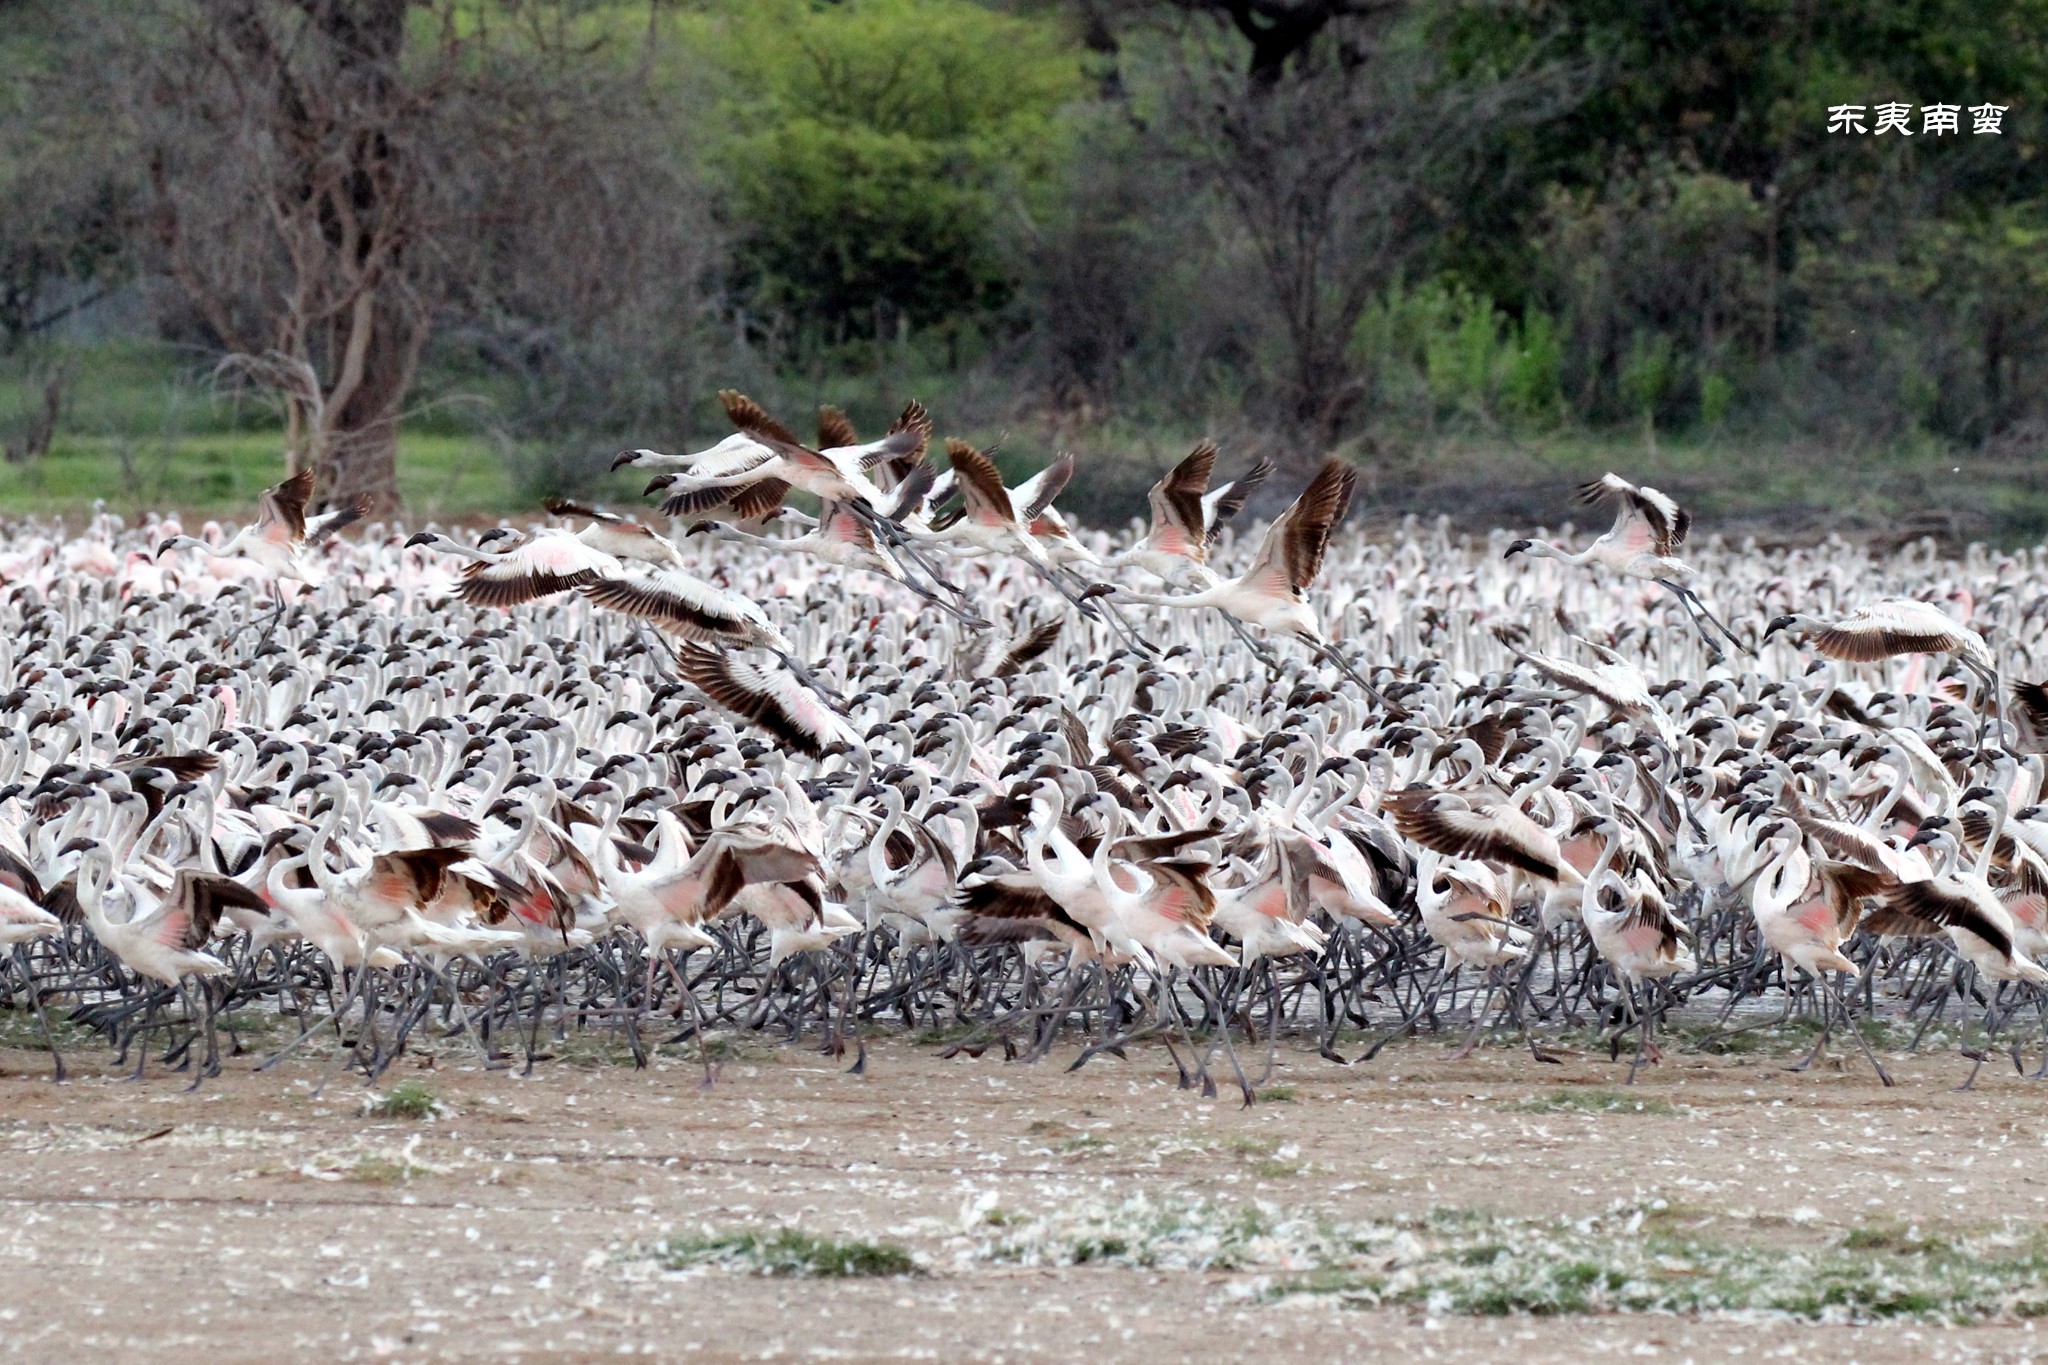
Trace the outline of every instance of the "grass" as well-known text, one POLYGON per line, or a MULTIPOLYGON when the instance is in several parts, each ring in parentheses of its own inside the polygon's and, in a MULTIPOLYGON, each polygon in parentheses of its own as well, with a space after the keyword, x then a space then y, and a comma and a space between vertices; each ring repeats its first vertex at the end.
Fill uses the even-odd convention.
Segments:
MULTIPOLYGON (((225 396, 211 384, 205 359, 160 342, 128 341, 70 348, 65 355, 71 370, 63 417, 49 454, 21 464, 0 464, 0 511, 78 519, 97 503, 130 520, 148 509, 243 519, 253 516, 256 493, 283 477, 283 425, 264 404, 225 396)), ((445 417, 402 427, 397 461, 401 491, 413 520, 514 512, 529 506, 502 451, 480 434, 466 432, 445 417)), ((0 367, 0 420, 40 403, 40 390, 18 366, 0 367)), ((624 475, 605 485, 606 495, 639 492, 624 475)))
POLYGON ((1846 451, 1798 440, 1660 433, 1653 447, 1638 433, 1568 429, 1516 438, 1447 436, 1408 443, 1383 441, 1359 491, 1371 519, 1448 509, 1469 525, 1576 522, 1591 529, 1586 513, 1567 502, 1572 486, 1615 468, 1670 492, 1706 523, 1737 522, 1764 532, 1962 533, 2007 544, 2032 543, 2048 531, 2048 482, 2033 470, 1925 438, 1846 451))
MULTIPOLYGON (((1797 1016, 1784 1021, 1758 1025, 1717 1024, 1711 1021, 1675 1021, 1661 1031, 1662 1040, 1709 1056, 1799 1056, 1811 1051, 1823 1028, 1819 1020, 1811 1016, 1797 1016)), ((1869 1046, 1880 1051, 1905 1049, 1918 1025, 1910 1021, 1864 1017, 1855 1024, 1869 1046)), ((1856 1038, 1838 1023, 1828 1046, 1832 1054, 1845 1056, 1857 1053, 1856 1038)))
MULTIPOLYGON (((45 1053, 49 1045, 33 1010, 24 997, 19 1008, 0 1008, 0 1048, 45 1053)), ((104 1040, 95 1031, 64 1018, 63 1007, 51 1000, 45 1004, 51 1038, 61 1053, 104 1047, 104 1040)))
MULTIPOLYGON (((722 1064, 736 1062, 759 1062, 777 1060, 783 1054, 775 1046, 755 1036, 713 1035, 705 1038, 702 1044, 704 1056, 715 1063, 722 1064)), ((697 1061, 697 1042, 693 1040, 679 1045, 677 1055, 688 1061, 697 1061)))
POLYGON ((382 1184, 401 1183, 425 1172, 425 1168, 365 1152, 344 1174, 346 1179, 359 1183, 382 1184))
POLYGON ((944 1024, 921 1026, 912 1030, 906 1035, 909 1042, 920 1048, 942 1048, 978 1039, 992 1047, 997 1044, 997 1037, 984 1025, 967 1021, 944 1024))
POLYGON ((1807 1224, 1797 1216, 1769 1243, 1744 1239, 1736 1222, 1729 1236, 1708 1235, 1714 1215, 1655 1204, 1583 1219, 1509 1216, 1480 1210, 1438 1210, 1419 1218, 1347 1226, 1263 1203, 1165 1202, 1136 1198, 1026 1213, 985 1209, 979 1222, 954 1235, 955 1263, 1030 1266, 1089 1265, 1256 1273, 1253 1291, 1273 1301, 1301 1294, 1330 1296, 1360 1307, 1403 1306, 1439 1315, 1767 1312, 1810 1321, 1857 1322, 1900 1318, 1944 1323, 2048 1315, 2048 1231, 2017 1223, 1950 1238, 1928 1237, 1915 1228, 1875 1225, 1836 1235, 1797 1232, 1807 1224))
MULTIPOLYGON (((1653 445, 1638 432, 1565 429, 1544 433, 1383 435, 1363 458, 1359 505, 1368 524, 1389 525, 1405 513, 1449 511, 1468 528, 1588 520, 1570 501, 1574 486, 1612 467, 1684 499, 1706 524, 1809 534, 1817 530, 1958 533, 2016 545, 2048 533, 2048 478, 2024 464, 1957 450, 1927 439, 1846 451, 1793 440, 1660 433, 1653 445)), ((210 358, 161 343, 122 341, 67 349, 71 380, 54 449, 39 462, 0 466, 0 510, 77 519, 98 500, 125 518, 151 508, 210 516, 248 517, 255 493, 281 476, 282 426, 264 404, 223 395, 210 380, 210 358)), ((411 520, 497 516, 533 510, 532 472, 564 453, 537 441, 509 453, 482 434, 465 404, 430 409, 401 428, 398 476, 411 520)), ((1170 415, 1133 410, 1079 432, 1026 425, 1000 459, 1012 479, 1034 470, 1040 453, 1062 442, 1125 452, 1122 460, 1084 460, 1067 501, 1099 509, 1105 526, 1143 509, 1143 490, 1203 433, 1176 429, 1170 415)), ((1000 432, 959 425, 976 403, 955 393, 961 376, 938 372, 783 383, 779 397, 791 414, 818 400, 848 405, 870 425, 895 412, 895 390, 909 385, 960 435, 993 437, 1000 432)), ((0 365, 0 427, 36 406, 40 393, 22 364, 0 365)), ((637 506, 644 478, 621 474, 603 477, 591 496, 637 506)), ((696 412, 675 415, 674 431, 710 432, 709 394, 696 412)), ((478 377, 440 378, 468 391, 479 389, 478 377)))
POLYGON ((430 1088, 419 1082, 409 1080, 400 1082, 370 1105, 368 1112, 373 1117, 419 1121, 433 1118, 444 1112, 444 1107, 430 1088))
POLYGON ((1811 1246, 1766 1246, 1649 1226, 1638 1216, 1569 1222, 1502 1218, 1434 1219, 1386 1238, 1367 1236, 1365 1245, 1382 1263, 1274 1285, 1276 1297, 1297 1292, 1336 1294, 1362 1306, 1409 1305, 1440 1313, 1486 1316, 1646 1312, 1772 1312, 1812 1321, 1868 1321, 1895 1317, 1957 1323, 1997 1316, 2033 1317, 2048 1314, 2048 1245, 2039 1232, 1994 1233, 1955 1243, 1852 1232, 1835 1241, 1811 1246))
POLYGON ((1256 1098, 1259 1102, 1270 1103, 1292 1103, 1297 1101, 1299 1097, 1296 1087, 1285 1085, 1271 1085, 1256 1091, 1256 1098))
POLYGON ((919 1274, 915 1260, 908 1251, 896 1244, 820 1237, 787 1226, 770 1233, 747 1231, 670 1238, 657 1249, 656 1258, 670 1270, 710 1264, 733 1266, 769 1276, 815 1278, 889 1277, 919 1274))
POLYGON ((1530 1097, 1501 1106, 1505 1111, 1527 1113, 1635 1113, 1668 1116, 1677 1112, 1668 1101, 1653 1096, 1641 1097, 1623 1091, 1601 1087, 1560 1089, 1543 1095, 1530 1097))
MULTIPOLYGON (((148 510, 177 510, 189 516, 252 517, 258 492, 283 478, 282 434, 268 431, 166 435, 142 440, 126 436, 61 436, 48 456, 24 464, 0 465, 0 505, 9 511, 78 518, 103 499, 108 510, 131 519, 148 510)), ((512 512, 522 507, 509 476, 483 444, 458 436, 402 434, 398 456, 400 489, 414 520, 512 512)))

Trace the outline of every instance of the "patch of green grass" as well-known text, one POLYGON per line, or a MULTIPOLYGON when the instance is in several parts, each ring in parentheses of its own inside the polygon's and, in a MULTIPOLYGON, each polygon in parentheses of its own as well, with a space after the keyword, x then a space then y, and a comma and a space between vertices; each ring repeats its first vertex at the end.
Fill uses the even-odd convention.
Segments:
POLYGON ((1141 1196, 1103 1204, 1068 1205, 1043 1213, 1010 1213, 998 1233, 972 1250, 969 1255, 994 1263, 1026 1266, 1108 1264, 1130 1267, 1207 1270, 1251 1268, 1278 1257, 1292 1264, 1312 1263, 1316 1257, 1280 1248, 1298 1237, 1321 1244, 1315 1228, 1290 1222, 1283 1226, 1262 1206, 1199 1202, 1153 1201, 1141 1196))
POLYGON ((915 1260, 905 1248, 889 1243, 819 1237, 794 1228, 783 1228, 770 1233, 747 1231, 671 1238, 657 1249, 657 1259, 672 1270, 707 1264, 726 1264, 773 1276, 819 1278, 881 1277, 919 1274, 915 1260))
POLYGON ((1138 1197, 1006 1214, 1001 1223, 953 1233, 961 1260, 1025 1266, 1110 1265, 1147 1269, 1259 1271, 1275 1277, 1258 1283, 1269 1298, 1321 1293, 1360 1307, 1401 1306, 1441 1315, 1765 1312, 1830 1323, 1906 1318, 1938 1323, 2048 1314, 2048 1232, 2022 1223, 1938 1238, 1879 1224, 1842 1234, 1774 1232, 1766 1242, 1705 1234, 1701 1211, 1658 1204, 1583 1219, 1523 1218, 1472 1209, 1439 1209, 1417 1219, 1339 1226, 1308 1213, 1259 1203, 1153 1201, 1138 1197))
MULTIPOLYGON (((1667 1041, 1706 1055, 1725 1056, 1801 1056, 1811 1051, 1823 1028, 1818 1018, 1803 1016, 1759 1026, 1731 1026, 1704 1022, 1674 1022, 1663 1031, 1667 1041)), ((1872 1048, 1896 1050, 1907 1046, 1915 1026, 1888 1019, 1863 1018, 1857 1022, 1857 1030, 1872 1048)), ((1830 1042, 1830 1052, 1853 1053, 1857 1040, 1838 1024, 1830 1042)))
POLYGON ((1678 1112, 1667 1100, 1653 1096, 1641 1096, 1603 1087, 1590 1087, 1575 1089, 1563 1089, 1500 1106, 1505 1111, 1527 1113, 1637 1113, 1669 1116, 1678 1112))
MULTIPOLYGON (((630 1068, 636 1063, 630 1045, 613 1035, 604 1033, 578 1033, 567 1038, 550 1041, 549 1052, 553 1060, 585 1070, 593 1070, 619 1067, 630 1068)), ((643 1051, 650 1056, 658 1054, 694 1059, 694 1055, 677 1048, 659 1047, 643 1039, 643 1051)))
POLYGON ((2048 1245, 2037 1231, 2018 1236, 1995 1234, 1953 1244, 1884 1228, 1854 1231, 1832 1245, 1756 1245, 1678 1232, 1637 1212, 1578 1223, 1483 1216, 1435 1217, 1400 1231, 1375 1230, 1353 1241, 1363 1265, 1349 1271, 1330 1265, 1315 1279, 1290 1278, 1275 1293, 1334 1293, 1362 1305, 1410 1304, 1434 1312, 1477 1315, 1735 1311, 1780 1313, 1808 1320, 1861 1321, 1900 1317, 1957 1323, 2006 1314, 2033 1316, 2048 1311, 2048 1245))
POLYGON ((1227 1139, 1224 1144, 1226 1149, 1241 1155, 1256 1157, 1264 1157, 1272 1155, 1282 1143, 1276 1138, 1249 1136, 1234 1136, 1227 1139))
POLYGON ((1259 1102, 1272 1103, 1293 1103, 1299 1099, 1297 1088, 1286 1085, 1274 1085, 1259 1089, 1256 1093, 1256 1098, 1259 1102))
POLYGON ((1302 1164, 1288 1161, 1268 1159, 1255 1162, 1251 1168, 1255 1176, 1261 1179, 1284 1179, 1300 1174, 1304 1168, 1302 1164))
POLYGON ((414 1120, 430 1119, 441 1113, 443 1108, 432 1090, 418 1081, 400 1081, 370 1106, 369 1113, 372 1117, 414 1120))
POLYGON ((1844 1235, 1840 1244, 1846 1250, 1885 1251, 1903 1255, 1945 1254, 1953 1250, 1953 1244, 1945 1239, 1925 1236, 1917 1227, 1889 1224, 1876 1224, 1855 1228, 1844 1235))
POLYGON ((1080 1134, 1060 1142, 1056 1150, 1069 1154, 1110 1150, 1111 1145, 1108 1141, 1094 1134, 1080 1134))
POLYGON ((22 1008, 0 1008, 0 1048, 34 1052, 46 1052, 52 1040, 62 1053, 104 1047, 103 1041, 97 1033, 64 1017, 62 1008, 56 1002, 47 1002, 45 1007, 51 1038, 46 1039, 35 1013, 24 996, 20 1002, 22 1008))
POLYGON ((984 1025, 973 1023, 953 1023, 918 1028, 909 1033, 908 1041, 921 1048, 941 1048, 978 1039, 993 1046, 998 1040, 984 1025))
POLYGON ((405 1182, 427 1173, 427 1168, 414 1164, 407 1160, 367 1152, 360 1155, 353 1165, 343 1171, 343 1179, 359 1183, 384 1184, 405 1182))

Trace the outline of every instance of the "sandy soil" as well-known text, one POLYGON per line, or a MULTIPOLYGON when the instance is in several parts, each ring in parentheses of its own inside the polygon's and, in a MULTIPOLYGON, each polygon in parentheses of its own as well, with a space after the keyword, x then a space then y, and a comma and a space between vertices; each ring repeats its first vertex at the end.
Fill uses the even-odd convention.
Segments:
POLYGON ((990 1265, 961 1258, 959 1229, 992 1206, 1027 1214, 1090 1199, 1259 1201, 1349 1223, 1445 1209, 1584 1216, 1661 1199, 1728 1237, 1825 1244, 1854 1227, 1908 1222, 1930 1229, 2048 1220, 2048 1086, 1988 1067, 1978 1093, 1953 1093, 1964 1066, 1952 1053, 1899 1061, 1891 1091, 1857 1065, 1792 1075, 1782 1059, 1672 1054, 1637 1087, 1654 1112, 1580 1112, 1555 1097, 1621 1079, 1603 1055, 1545 1068, 1506 1048, 1454 1062, 1438 1042, 1415 1043, 1350 1069, 1283 1052, 1271 1100, 1248 1110, 1181 1090, 1163 1051, 1098 1059, 1082 1072, 961 1057, 899 1039, 873 1048, 864 1078, 806 1049, 749 1045, 708 1093, 683 1059, 637 1073, 586 1057, 547 1062, 531 1080, 409 1056, 395 1077, 428 1084, 447 1111, 426 1122, 366 1117, 364 1086, 344 1077, 315 1098, 319 1059, 255 1075, 246 1059, 192 1095, 174 1075, 133 1082, 93 1074, 59 1087, 34 1053, 0 1052, 0 1125, 9 1153, 0 1248, 0 1357, 33 1360, 580 1359, 636 1353, 666 1359, 1218 1360, 1273 1355, 1539 1361, 1599 1358, 2024 1359, 2048 1344, 2029 1324, 1825 1326, 1721 1316, 1466 1317, 1351 1307, 1328 1295, 1263 1296, 1260 1272, 990 1265), (717 1265, 670 1272, 641 1253, 672 1235, 785 1225, 907 1246, 928 1268, 916 1278, 777 1279, 717 1265))

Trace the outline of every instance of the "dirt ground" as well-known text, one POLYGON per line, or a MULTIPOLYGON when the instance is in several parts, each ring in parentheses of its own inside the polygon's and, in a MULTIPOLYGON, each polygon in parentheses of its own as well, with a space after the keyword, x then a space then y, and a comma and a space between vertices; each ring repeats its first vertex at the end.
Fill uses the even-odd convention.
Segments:
POLYGON ((1272 1294, 1273 1270, 992 1263, 961 1250, 967 1225, 1135 1198, 1298 1209, 1336 1223, 1413 1218, 1437 1209, 1587 1218, 1625 1207, 1677 1208, 1723 1237, 1820 1246, 1863 1227, 2039 1226, 2048 1216, 2048 1086, 1988 1065, 1977 1093, 1953 1091, 1966 1065, 1951 1052, 1896 1061, 1897 1088, 1881 1089, 1860 1063, 1794 1075, 1780 1057, 1670 1055, 1615 1107, 1622 1067, 1594 1055, 1547 1067, 1504 1047, 1456 1061, 1435 1041, 1410 1044, 1348 1069, 1288 1051, 1257 1107, 1180 1090, 1163 1050, 1096 1059, 1080 1073, 986 1057, 939 1060, 937 1047, 901 1039, 876 1044, 860 1078, 809 1049, 750 1043, 726 1063, 715 1089, 680 1057, 640 1073, 586 1056, 547 1061, 532 1078, 475 1070, 474 1057, 406 1058, 395 1077, 428 1087, 444 1112, 416 1121, 368 1116, 365 1086, 345 1077, 312 1094, 327 1065, 316 1058, 257 1075, 246 1058, 194 1094, 180 1075, 135 1082, 89 1072, 60 1087, 36 1053, 0 1051, 0 1127, 9 1153, 0 1248, 0 1358, 32 1360, 570 1360, 638 1354, 664 1359, 1212 1360, 1275 1356, 1497 1360, 1800 1358, 1837 1360, 2028 1359, 2048 1341, 2031 1323, 1822 1325, 1758 1315, 1477 1316, 1369 1306, 1332 1294, 1272 1294), (668 1238, 785 1226, 906 1247, 923 1273, 881 1278, 777 1278, 722 1264, 668 1270, 647 1253, 668 1238))

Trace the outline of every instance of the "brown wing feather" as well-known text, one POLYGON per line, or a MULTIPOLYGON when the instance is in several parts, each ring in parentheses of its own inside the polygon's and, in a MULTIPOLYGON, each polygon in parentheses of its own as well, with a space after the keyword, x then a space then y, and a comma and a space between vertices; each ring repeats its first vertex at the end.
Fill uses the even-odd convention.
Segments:
POLYGON ((1015 676, 1025 664, 1045 654, 1059 638, 1064 625, 1064 618, 1055 618, 1036 627, 1008 650, 993 676, 1000 678, 1015 676))
POLYGON ((223 910, 230 907, 243 908, 269 913, 270 906, 258 893, 227 877, 186 869, 178 872, 170 898, 185 908, 189 915, 187 931, 180 946, 193 951, 203 948, 213 934, 223 910))
POLYGON ((1500 717, 1486 714, 1462 730, 1462 737, 1471 740, 1480 748, 1484 761, 1489 765, 1497 763, 1505 751, 1513 733, 1500 717))
POLYGON ((1207 864, 1189 860, 1167 860, 1139 865, 1164 887, 1185 893, 1186 922, 1200 933, 1207 933, 1213 918, 1215 903, 1214 893, 1204 879, 1211 869, 1207 864))
POLYGON ((730 503, 734 519, 744 521, 767 517, 781 507, 792 487, 788 482, 780 479, 764 479, 744 486, 731 494, 730 503))
POLYGON ((1212 540, 1219 534, 1223 526, 1232 520, 1244 507, 1253 493, 1270 477, 1276 467, 1272 460, 1261 457, 1249 471, 1226 486, 1227 490, 1215 505, 1212 522, 1208 528, 1208 535, 1212 540))
POLYGON ((1168 858, 1190 845, 1224 834, 1224 825, 1212 820, 1207 826, 1165 834, 1122 838, 1113 845, 1113 851, 1119 856, 1142 862, 1168 858))
POLYGON ((536 573, 517 578, 496 578, 486 576, 487 564, 476 563, 465 569, 463 581, 457 586, 456 597, 471 605, 507 608, 600 582, 600 575, 594 570, 580 570, 571 574, 536 573))
POLYGON ((342 530, 364 518, 368 513, 370 504, 366 495, 327 513, 309 525, 306 534, 308 544, 316 548, 327 543, 342 530))
POLYGON ((1885 897, 1884 909, 1945 929, 1952 928, 1969 932, 1993 947, 1994 951, 2009 957, 2013 948, 2008 934, 1985 916, 1979 907, 1967 899, 1945 894, 1935 881, 1902 883, 1885 897))
POLYGON ((1334 458, 1326 462, 1289 511, 1285 549, 1289 580, 1297 590, 1305 589, 1320 573, 1330 532, 1348 510, 1357 477, 1356 469, 1334 458))
POLYGON ((593 604, 662 624, 688 637, 718 640, 741 640, 749 635, 747 623, 738 618, 708 611, 698 604, 637 579, 606 579, 593 576, 594 581, 583 588, 584 594, 593 604))
POLYGON ((718 395, 728 417, 736 429, 751 436, 765 436, 786 445, 799 447, 803 444, 796 435, 769 414, 755 401, 736 390, 721 390, 718 395))
MULTIPOLYGON (((1624 503, 1648 524, 1652 533, 1652 549, 1658 556, 1669 556, 1686 541, 1692 522, 1692 516, 1688 510, 1670 500, 1671 516, 1664 505, 1640 489, 1610 483, 1605 480, 1597 480, 1581 485, 1578 497, 1583 504, 1594 505, 1611 500, 1624 503)), ((1650 493, 1663 497, 1657 490, 1651 489, 1650 493)))
POLYGON ((192 781, 217 769, 220 764, 219 756, 206 750, 175 754, 139 755, 117 760, 113 766, 125 772, 139 766, 148 766, 168 772, 179 781, 192 781))
POLYGON ((999 470, 987 454, 965 441, 950 438, 946 443, 947 453, 963 496, 972 506, 972 510, 992 512, 1004 521, 1014 521, 1013 509, 999 470))
POLYGON ((1846 935, 1855 929, 1861 916, 1861 906, 1865 899, 1883 894, 1897 884, 1888 876, 1857 865, 1817 860, 1815 866, 1822 883, 1824 893, 1834 913, 1839 933, 1846 935))
POLYGON ((705 693, 716 704, 773 735, 789 747, 812 758, 823 758, 824 740, 799 725, 772 694, 752 691, 732 678, 727 658, 714 649, 687 643, 677 650, 678 670, 684 678, 705 693))
POLYGON ((1555 882, 1563 877, 1557 862, 1513 838, 1508 831, 1484 822, 1484 814, 1467 812, 1468 821, 1458 821, 1453 811, 1419 802, 1405 801, 1394 806, 1394 823, 1397 831, 1405 837, 1441 853, 1508 864, 1555 882))
POLYGON ((716 915, 743 889, 746 883, 743 871, 737 859, 728 851, 721 851, 713 859, 705 885, 705 914, 716 915))
POLYGON ((1023 510, 1022 520, 1027 524, 1036 520, 1048 509, 1071 480, 1076 466, 1075 455, 1062 452, 1048 467, 1040 482, 1035 499, 1023 510))
POLYGON ((412 812, 423 828, 438 845, 447 846, 470 843, 480 835, 480 828, 470 820, 452 813, 429 810, 412 812))
POLYGON ((289 529, 292 539, 297 540, 303 539, 306 533, 305 509, 314 491, 315 473, 309 467, 268 490, 263 499, 289 529))
POLYGON ((1860 631, 1831 626, 1811 634, 1809 642, 1822 653, 1841 660, 1855 662, 1873 662, 1903 654, 1946 652, 1954 647, 1956 640, 1950 633, 1936 631, 1924 632, 1904 630, 1892 627, 1876 630, 1860 631))
POLYGON ((823 406, 819 410, 817 433, 819 450, 831 449, 857 445, 859 440, 855 427, 843 411, 834 406, 823 406))
POLYGON ((933 426, 924 407, 916 401, 910 401, 888 431, 890 436, 905 435, 913 436, 915 441, 892 444, 886 452, 886 457, 891 463, 912 464, 923 459, 927 450, 933 426))
POLYGON ((1088 931, 1029 879, 1019 877, 996 879, 962 888, 952 902, 967 914, 959 930, 960 941, 971 947, 1030 939, 1045 924, 1061 925, 1077 936, 1086 936, 1088 931))
POLYGON ((1205 515, 1201 500, 1206 493, 1219 452, 1213 441, 1203 440, 1152 489, 1158 504, 1170 510, 1174 520, 1193 537, 1201 537, 1205 515))

